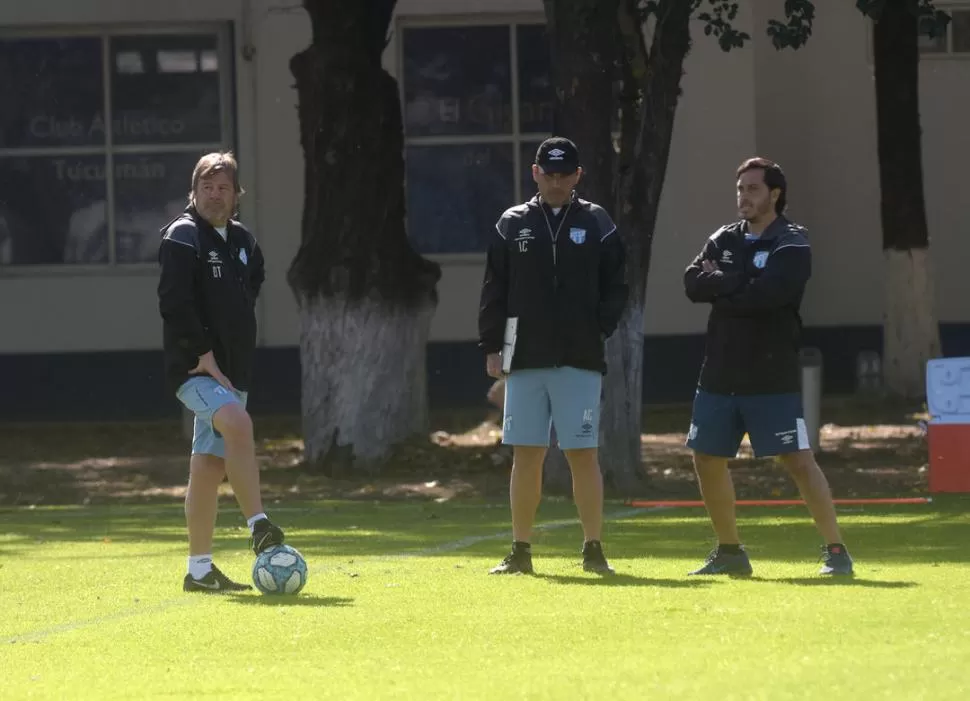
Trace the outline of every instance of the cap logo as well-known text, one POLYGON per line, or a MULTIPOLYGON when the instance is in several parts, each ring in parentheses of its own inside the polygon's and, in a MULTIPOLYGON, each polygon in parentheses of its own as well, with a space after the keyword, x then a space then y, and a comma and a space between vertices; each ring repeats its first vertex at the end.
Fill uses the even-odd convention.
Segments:
POLYGON ((566 153, 562 150, 557 148, 550 151, 549 152, 550 159, 555 160, 562 160, 562 158, 566 153))

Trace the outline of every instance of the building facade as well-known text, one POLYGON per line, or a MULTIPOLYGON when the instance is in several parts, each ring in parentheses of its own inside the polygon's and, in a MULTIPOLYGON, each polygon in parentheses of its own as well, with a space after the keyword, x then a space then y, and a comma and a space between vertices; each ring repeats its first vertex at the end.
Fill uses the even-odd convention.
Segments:
MULTIPOLYGON (((284 276, 298 246, 303 194, 303 162, 289 58, 309 42, 309 20, 294 0, 88 0, 36 0, 0 4, 0 420, 175 416, 178 408, 163 386, 156 296, 158 230, 185 205, 192 165, 206 151, 231 147, 238 156, 245 189, 240 215, 254 230, 267 258, 267 278, 260 303, 259 369, 251 400, 254 412, 296 411, 300 405, 297 308, 284 276)), ((717 226, 734 218, 734 169, 754 153, 780 161, 790 179, 790 216, 810 228, 815 270, 803 308, 807 344, 822 349, 827 391, 852 391, 858 352, 880 349, 884 285, 870 26, 850 2, 820 6, 813 36, 803 50, 776 52, 763 32, 770 18, 782 16, 782 0, 744 2, 737 23, 755 38, 745 48, 725 54, 699 30, 688 60, 654 246, 645 311, 645 401, 662 402, 690 399, 702 351, 706 309, 689 303, 681 289, 682 270, 717 226)), ((436 405, 481 401, 487 381, 475 340, 485 237, 504 208, 531 195, 528 167, 538 142, 550 133, 552 109, 541 0, 399 0, 384 65, 400 82, 405 127, 409 234, 418 250, 443 264, 443 274, 428 359, 431 400, 436 405)), ((970 153, 970 8, 969 4, 948 6, 955 18, 946 37, 924 43, 920 78, 925 181, 937 300, 946 355, 970 355, 970 316, 963 263, 969 255, 962 164, 970 153)))

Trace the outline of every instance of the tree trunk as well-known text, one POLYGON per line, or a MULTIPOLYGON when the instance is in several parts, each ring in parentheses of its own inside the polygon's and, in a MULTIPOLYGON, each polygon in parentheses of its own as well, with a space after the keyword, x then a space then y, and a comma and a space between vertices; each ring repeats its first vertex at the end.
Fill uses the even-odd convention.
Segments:
POLYGON ((550 46, 555 101, 554 133, 572 139, 579 147, 584 173, 577 190, 581 196, 602 206, 613 215, 615 155, 611 133, 616 104, 612 94, 618 56, 616 15, 620 0, 544 0, 550 46))
MULTIPOLYGON (((619 0, 544 0, 548 31, 555 103, 554 134, 570 138, 576 143, 581 155, 584 174, 577 190, 582 197, 601 205, 612 215, 615 156, 611 133, 611 122, 615 107, 612 91, 616 58, 616 14, 619 0)), ((571 491, 571 474, 564 455, 553 442, 544 462, 543 475, 544 489, 551 493, 568 495, 571 491)), ((603 441, 615 441, 615 436, 610 432, 600 430, 603 441)))
POLYGON ((425 383, 425 350, 441 269, 413 251, 405 231, 403 130, 397 82, 383 69, 381 62, 395 0, 367 0, 353 3, 303 0, 312 25, 312 45, 292 58, 290 67, 296 81, 301 142, 304 150, 305 192, 301 245, 287 275, 300 307, 303 418, 307 460, 332 474, 358 466, 373 471, 395 444, 425 427, 427 419, 427 389, 425 383))
POLYGON ((887 288, 885 320, 883 333, 884 343, 884 380, 889 391, 905 398, 921 398, 925 396, 925 367, 929 360, 940 357, 939 329, 933 313, 934 297, 928 247, 915 247, 909 250, 885 249, 887 268, 887 288))
POLYGON ((352 469, 374 472, 389 448, 427 427, 425 350, 434 308, 432 304, 415 310, 392 307, 370 299, 349 300, 345 297, 321 297, 304 304, 301 309, 302 411, 307 460, 312 464, 324 465, 331 476, 345 475, 352 469))
POLYGON ((910 9, 908 0, 887 0, 874 26, 874 52, 883 247, 887 261, 887 304, 884 322, 884 357, 885 379, 888 391, 909 398, 925 396, 924 372, 927 361, 940 355, 939 327, 936 321, 923 183, 919 105, 918 19, 910 9))
POLYGON ((621 67, 623 79, 620 151, 616 184, 616 220, 627 251, 627 279, 630 286, 630 300, 616 333, 607 341, 607 360, 609 367, 602 417, 603 443, 600 454, 608 487, 617 494, 628 495, 643 491, 647 478, 642 469, 641 428, 642 424, 643 330, 644 301, 651 256, 651 249, 670 150, 684 61, 691 47, 690 26, 692 3, 679 0, 660 0, 649 51, 646 47, 644 29, 637 12, 637 0, 622 0, 618 20, 623 48, 621 67))

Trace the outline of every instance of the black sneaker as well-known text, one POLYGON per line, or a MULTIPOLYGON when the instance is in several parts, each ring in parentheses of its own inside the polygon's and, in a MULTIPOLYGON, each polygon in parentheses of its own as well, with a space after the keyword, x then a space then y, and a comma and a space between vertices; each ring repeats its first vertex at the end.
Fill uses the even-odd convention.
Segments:
POLYGON ((212 569, 204 576, 200 579, 194 579, 190 574, 186 573, 183 583, 183 591, 188 592, 208 592, 210 593, 232 591, 244 591, 253 589, 250 585, 236 583, 231 580, 225 575, 213 564, 212 569))
POLYGON ((603 552, 600 541, 587 541, 583 547, 583 567, 584 571, 602 574, 615 574, 614 570, 608 563, 603 552))
POLYGON ((250 544, 255 555, 258 555, 265 550, 271 547, 283 544, 284 540, 284 534, 282 530, 273 524, 268 519, 264 518, 256 522, 253 526, 253 532, 250 540, 250 544))
POLYGON ((505 558, 501 563, 490 570, 488 574, 534 574, 530 550, 514 548, 505 558))
POLYGON ((823 575, 839 575, 850 576, 854 574, 853 567, 853 562, 844 546, 840 544, 823 546, 823 552, 822 556, 823 564, 819 573, 823 575))
POLYGON ((753 570, 747 554, 743 549, 737 554, 723 552, 719 549, 714 549, 709 555, 704 566, 688 574, 691 575, 721 575, 744 576, 751 575, 753 570))

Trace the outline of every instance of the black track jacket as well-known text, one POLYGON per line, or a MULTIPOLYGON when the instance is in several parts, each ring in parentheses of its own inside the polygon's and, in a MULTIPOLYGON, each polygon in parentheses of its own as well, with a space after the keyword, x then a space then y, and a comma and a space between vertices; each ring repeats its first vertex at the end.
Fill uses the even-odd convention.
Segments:
POLYGON ((197 365, 199 356, 211 350, 220 369, 238 390, 247 391, 250 387, 257 330, 255 303, 264 279, 264 262, 262 253, 250 231, 235 219, 227 224, 227 241, 190 206, 181 216, 163 228, 159 252, 161 272, 158 288, 159 310, 163 320, 163 341, 166 378, 173 391, 190 378, 189 371, 197 365))
POLYGON ((712 393, 741 395, 791 393, 800 391, 800 361, 799 354, 801 330, 800 304, 811 273, 811 251, 805 229, 779 216, 755 241, 746 242, 747 223, 739 222, 723 227, 711 236, 701 252, 687 268, 684 275, 686 294, 692 302, 712 304, 707 327, 705 360, 700 373, 699 388, 712 393), (702 273, 701 261, 716 261, 718 272, 702 273))
POLYGON ((572 201, 556 215, 538 196, 523 204, 508 209, 499 219, 488 249, 479 314, 479 345, 487 354, 502 351, 506 318, 518 317, 518 330, 511 370, 568 366, 605 373, 604 341, 616 328, 627 300, 628 290, 624 276, 625 259, 623 246, 615 225, 605 210, 597 205, 579 198, 574 194, 572 201))

